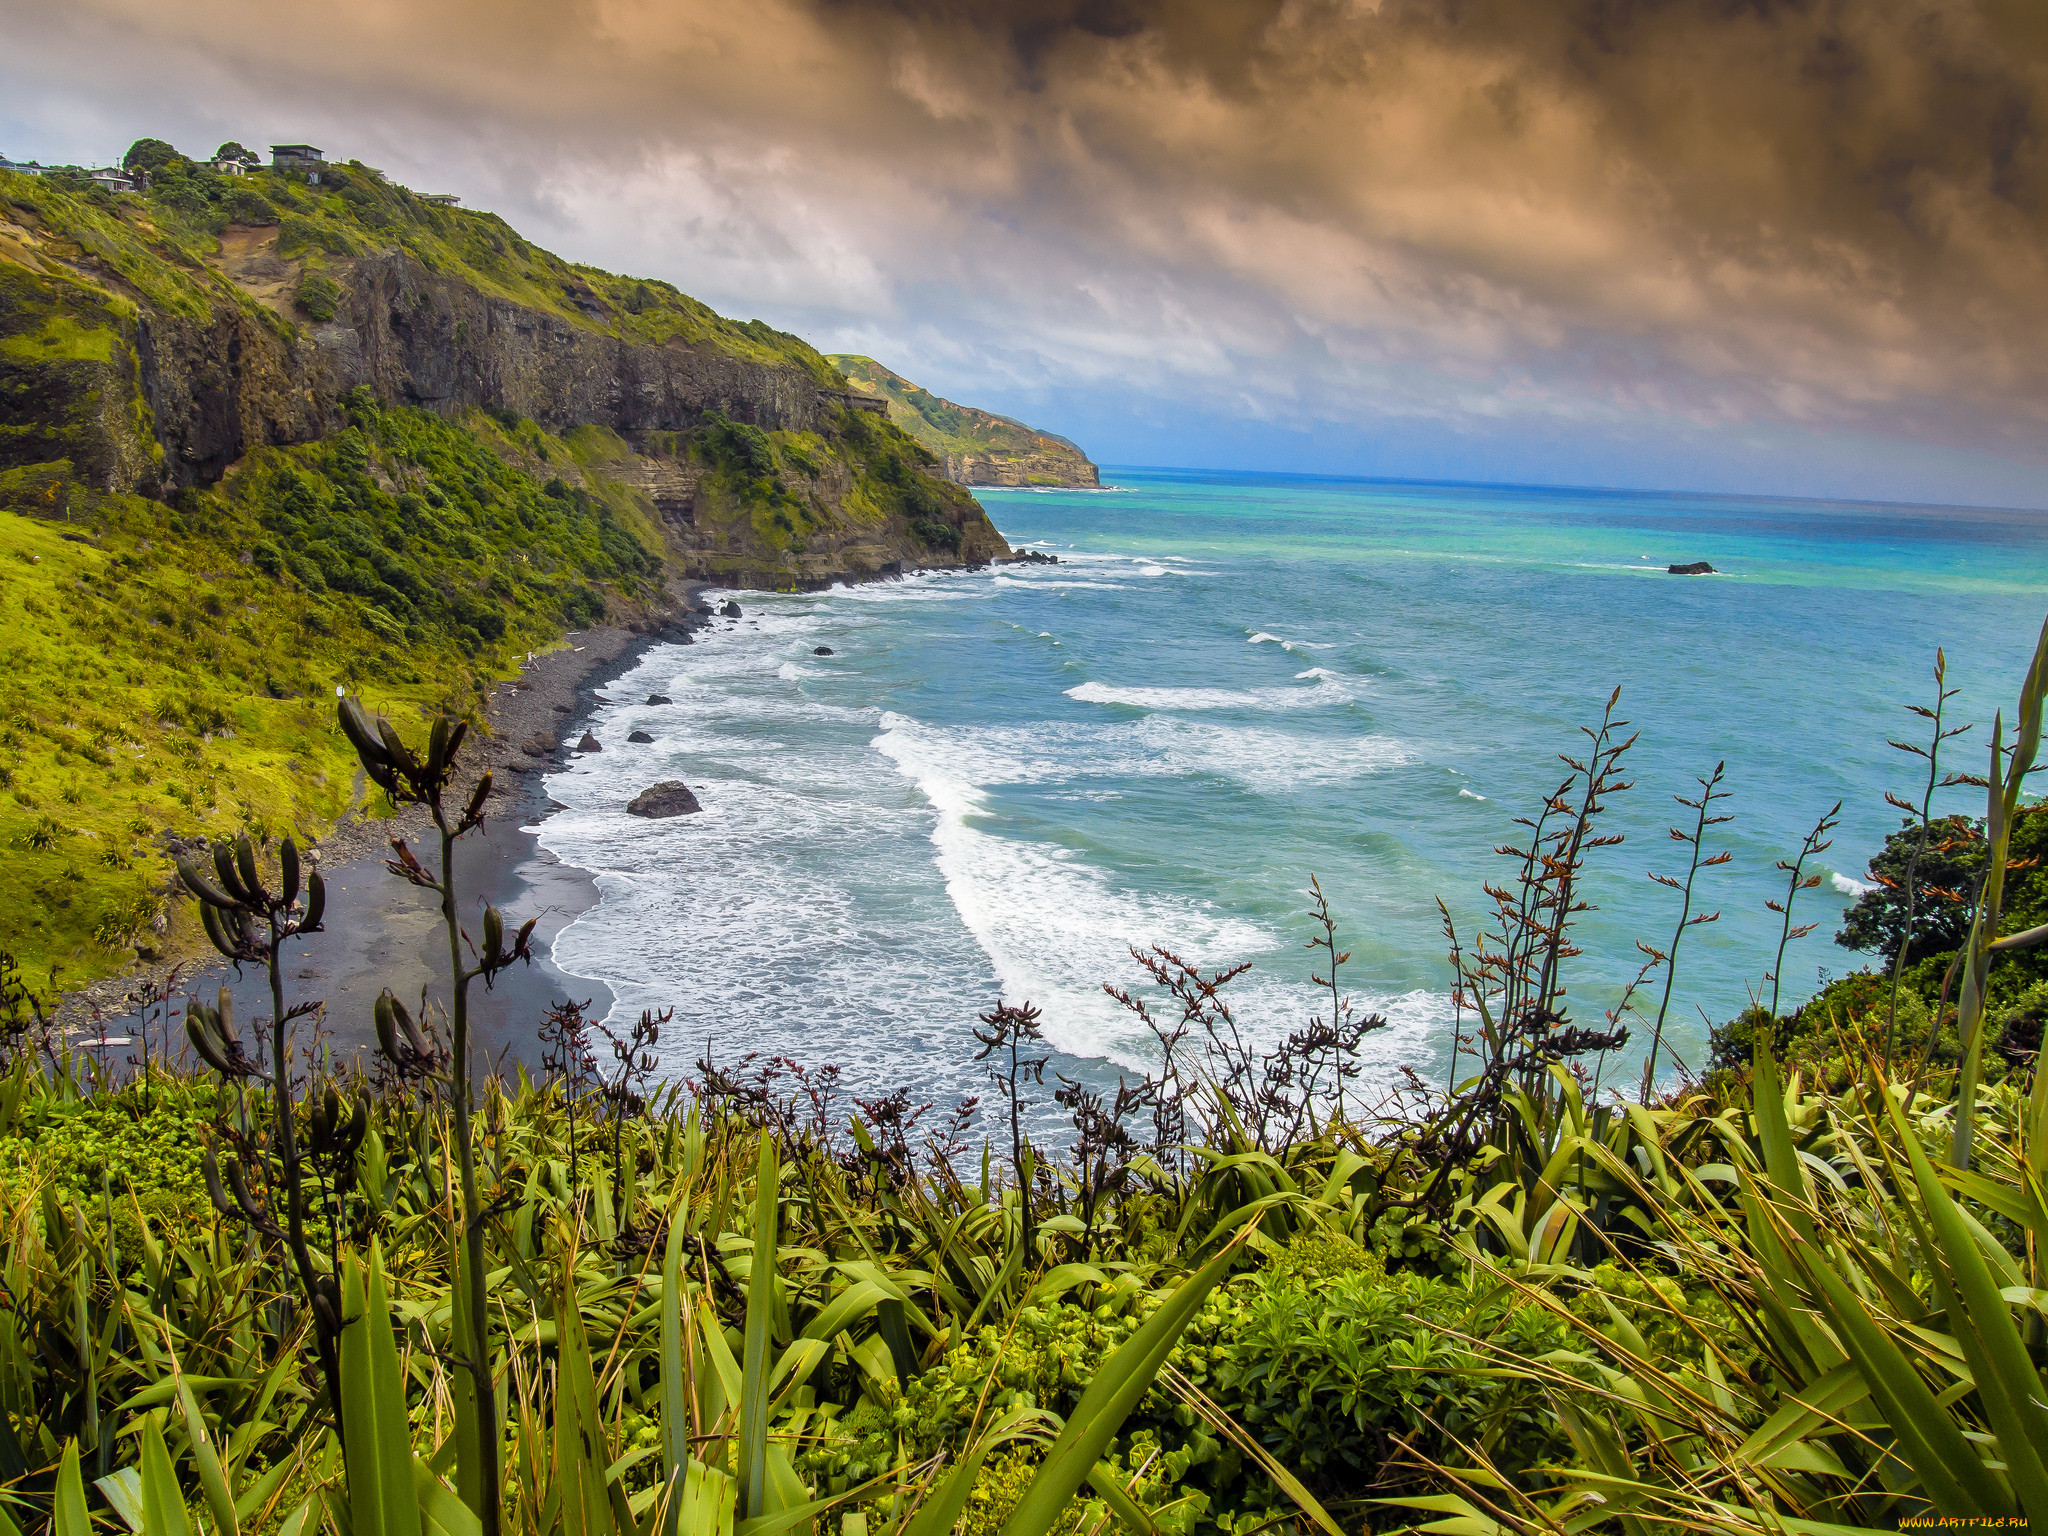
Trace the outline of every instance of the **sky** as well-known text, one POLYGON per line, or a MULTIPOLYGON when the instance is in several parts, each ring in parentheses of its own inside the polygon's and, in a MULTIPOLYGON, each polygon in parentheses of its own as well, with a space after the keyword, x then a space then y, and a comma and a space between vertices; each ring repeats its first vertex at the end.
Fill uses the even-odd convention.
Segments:
POLYGON ((22 160, 105 162, 145 135, 202 155, 221 142, 311 141, 423 191, 452 191, 569 258, 670 281, 737 318, 760 317, 829 351, 866 352, 933 391, 1071 436, 1103 463, 2048 507, 2047 7, 2027 0, 695 0, 0 0, 0 152, 22 160))

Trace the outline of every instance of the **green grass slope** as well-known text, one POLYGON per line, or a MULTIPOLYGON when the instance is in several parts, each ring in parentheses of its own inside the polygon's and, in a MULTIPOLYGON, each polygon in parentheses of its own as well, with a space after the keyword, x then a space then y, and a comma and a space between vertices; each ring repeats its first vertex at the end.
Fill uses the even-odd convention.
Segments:
POLYGON ((839 382, 835 370, 809 344, 760 322, 729 320, 665 282, 619 276, 565 260, 524 240, 497 214, 432 204, 360 162, 330 165, 318 186, 263 169, 235 178, 182 159, 158 167, 149 196, 116 195, 73 178, 0 173, 0 254, 52 275, 84 272, 163 310, 203 319, 213 304, 230 301, 277 324, 277 318, 219 271, 220 235, 232 225, 277 228, 279 255, 308 264, 297 302, 300 312, 320 319, 322 263, 378 250, 401 249, 433 271, 592 331, 651 346, 676 340, 762 364, 794 364, 828 387, 839 382))
POLYGON ((991 476, 991 483, 1097 484, 1096 468, 1081 450, 1067 439, 1033 429, 1013 419, 946 400, 918 386, 872 359, 861 355, 834 354, 828 358, 855 388, 888 400, 890 420, 927 449, 956 468, 961 460, 990 460, 995 467, 1014 466, 1015 476, 991 476))
POLYGON ((179 492, 174 504, 90 493, 58 475, 0 475, 0 845, 10 876, 0 884, 0 944, 38 981, 55 965, 60 985, 75 985, 131 963, 137 950, 179 952, 191 937, 173 930, 168 837, 222 836, 246 824, 273 835, 322 829, 357 800, 354 758, 333 722, 337 686, 402 717, 442 701, 470 711, 489 682, 567 628, 637 611, 660 593, 660 540, 631 491, 585 469, 620 447, 588 429, 565 440, 476 413, 456 424, 419 410, 381 408, 359 393, 348 429, 318 444, 254 453, 218 488, 179 492))

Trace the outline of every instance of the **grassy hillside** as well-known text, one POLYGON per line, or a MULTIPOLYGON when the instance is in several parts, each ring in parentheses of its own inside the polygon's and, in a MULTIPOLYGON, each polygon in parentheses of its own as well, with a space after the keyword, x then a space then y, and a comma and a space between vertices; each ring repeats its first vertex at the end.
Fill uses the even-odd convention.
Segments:
POLYGON ((1008 553, 971 495, 931 474, 935 457, 884 420, 834 404, 845 380, 810 346, 763 324, 729 321, 670 286, 571 264, 522 240, 499 217, 429 203, 358 162, 326 169, 318 186, 266 171, 225 177, 153 140, 128 157, 151 171, 149 195, 112 194, 77 177, 0 174, 0 801, 0 834, 14 877, 0 885, 0 950, 69 987, 194 941, 168 905, 170 840, 214 836, 240 824, 318 834, 353 803, 358 779, 331 724, 337 686, 405 717, 436 703, 471 710, 485 683, 564 631, 660 606, 666 577, 687 574, 779 587, 918 564, 981 561, 1008 553), (627 344, 720 354, 711 376, 764 418, 793 395, 810 430, 772 430, 699 407, 689 427, 631 443, 589 420, 555 435, 508 410, 431 413, 379 403, 367 388, 316 397, 317 324, 333 317, 356 258, 399 251, 441 279, 627 344), (167 424, 239 415, 248 435, 215 434, 222 458, 201 465, 167 424), (252 258, 274 277, 247 283, 252 258))
POLYGON ((964 460, 990 461, 998 467, 1015 464, 1016 477, 989 474, 987 483, 1031 483, 1096 484, 1096 469, 1079 448, 1067 439, 1033 429, 1013 419, 949 401, 918 386, 866 356, 835 354, 828 359, 857 389, 888 399, 890 420, 942 460, 954 461, 948 471, 964 460))
POLYGON ((91 493, 47 469, 0 476, 0 834, 11 873, 0 889, 0 944, 37 978, 60 966, 60 982, 73 986, 189 936, 165 932, 171 871, 165 838, 217 835, 246 823, 273 834, 324 827, 357 795, 353 759, 334 727, 334 689, 342 686, 403 718, 440 702, 469 711, 487 679, 508 673, 517 655, 608 612, 630 612, 659 593, 661 540, 630 491, 583 468, 619 447, 590 429, 565 440, 476 413, 456 424, 418 410, 382 409, 359 393, 346 431, 315 445, 257 452, 216 489, 180 491, 173 504, 91 493))
POLYGON ((498 215, 432 204, 359 162, 329 166, 318 186, 262 169, 243 177, 223 176, 183 157, 159 165, 149 197, 113 194, 76 179, 0 173, 0 211, 15 227, 0 226, 0 254, 56 277, 81 269, 159 308, 202 319, 214 302, 233 302, 261 316, 271 313, 216 269, 220 234, 232 224, 278 229, 279 255, 307 262, 295 307, 311 319, 331 317, 332 288, 322 286, 320 271, 327 262, 395 246, 430 269, 583 328, 635 342, 657 345, 675 339, 754 362, 797 365, 827 386, 839 382, 835 370, 808 344, 757 321, 735 322, 660 280, 628 278, 567 261, 527 242, 498 215))

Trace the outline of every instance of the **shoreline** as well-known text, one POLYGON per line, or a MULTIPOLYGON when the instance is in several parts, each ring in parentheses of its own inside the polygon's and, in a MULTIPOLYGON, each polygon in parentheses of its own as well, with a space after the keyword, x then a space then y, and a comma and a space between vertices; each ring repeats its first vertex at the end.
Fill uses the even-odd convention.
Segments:
MULTIPOLYGON (((562 862, 538 844, 539 827, 555 807, 543 779, 566 762, 599 706, 595 691, 625 673, 656 643, 685 643, 705 621, 695 606, 701 583, 690 583, 679 621, 650 632, 606 627, 567 634, 565 648, 536 655, 516 678, 498 683, 487 700, 490 734, 471 737, 471 761, 450 796, 459 804, 485 768, 495 775, 485 826, 457 844, 456 880, 466 928, 475 935, 485 897, 504 912, 509 930, 534 917, 533 963, 503 971, 490 990, 473 983, 468 998, 473 1048, 484 1062, 539 1069, 538 1032, 552 1004, 589 1001, 586 1018, 601 1019, 614 998, 604 983, 570 977, 553 964, 553 940, 599 899, 595 874, 562 862)), ((418 1015, 423 993, 440 1011, 445 1043, 449 960, 437 893, 412 886, 384 867, 392 838, 403 838, 430 867, 435 861, 434 828, 423 807, 410 807, 384 819, 352 813, 303 851, 328 883, 328 906, 321 932, 287 944, 281 954, 286 1006, 316 999, 324 1005, 319 1034, 338 1064, 370 1066, 376 1054, 372 1004, 387 986, 418 1015)), ((151 1027, 151 1055, 188 1053, 182 1029, 183 998, 229 991, 242 1032, 273 1013, 264 969, 228 965, 209 949, 180 963, 139 968, 64 995, 56 1014, 57 1031, 79 1047, 103 1034, 113 1039, 133 1035, 134 1016, 122 1003, 145 984, 163 987, 175 976, 171 1024, 151 1027)), ((103 1051, 109 1066, 140 1054, 139 1042, 103 1051)))

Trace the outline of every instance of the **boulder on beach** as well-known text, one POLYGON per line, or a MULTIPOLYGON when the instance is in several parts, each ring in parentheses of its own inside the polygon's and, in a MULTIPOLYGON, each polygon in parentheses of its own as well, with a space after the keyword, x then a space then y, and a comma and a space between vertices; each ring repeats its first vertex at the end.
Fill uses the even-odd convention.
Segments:
POLYGON ((522 746, 522 751, 527 755, 533 757, 545 757, 555 751, 558 744, 554 737, 544 732, 535 732, 522 746))
POLYGON ((663 705, 669 705, 674 701, 668 696, 663 694, 655 693, 649 695, 646 701, 648 706, 663 705))
POLYGON ((680 781, 665 781, 649 787, 629 803, 626 809, 629 814, 654 819, 667 818, 701 811, 702 807, 688 786, 680 781))
POLYGON ((628 735, 628 742, 642 744, 651 744, 655 739, 651 734, 641 730, 635 730, 628 735))
POLYGON ((742 617, 742 611, 740 605, 735 601, 727 601, 719 610, 722 616, 731 619, 738 619, 742 617))
POLYGON ((1715 568, 1705 560, 1686 564, 1673 563, 1668 566, 1669 574, 1690 575, 1717 574, 1715 568))
POLYGON ((821 645, 814 648, 814 655, 821 656, 830 656, 835 654, 832 647, 821 645))
POLYGON ((601 744, 591 732, 586 731, 576 746, 577 751, 583 753, 597 752, 602 750, 601 744))

